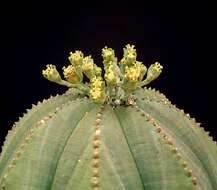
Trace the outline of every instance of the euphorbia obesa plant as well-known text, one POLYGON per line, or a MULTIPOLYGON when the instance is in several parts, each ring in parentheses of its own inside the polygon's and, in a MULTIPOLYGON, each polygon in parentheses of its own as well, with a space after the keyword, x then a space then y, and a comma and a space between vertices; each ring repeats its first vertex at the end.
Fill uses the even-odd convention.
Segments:
POLYGON ((148 68, 140 62, 136 60, 137 56, 134 46, 127 45, 122 59, 118 62, 113 49, 105 47, 102 51, 104 70, 102 77, 102 69, 95 64, 91 56, 84 57, 82 51, 76 51, 69 56, 70 65, 63 68, 63 73, 66 80, 62 79, 55 66, 49 64, 43 72, 44 77, 51 81, 68 86, 69 90, 64 94, 40 102, 25 114, 23 118, 16 122, 6 138, 0 160, 0 190, 7 190, 217 190, 217 146, 195 120, 171 104, 167 98, 157 91, 151 89, 143 88, 160 75, 163 67, 157 62, 148 68), (90 82, 82 83, 84 74, 90 82))

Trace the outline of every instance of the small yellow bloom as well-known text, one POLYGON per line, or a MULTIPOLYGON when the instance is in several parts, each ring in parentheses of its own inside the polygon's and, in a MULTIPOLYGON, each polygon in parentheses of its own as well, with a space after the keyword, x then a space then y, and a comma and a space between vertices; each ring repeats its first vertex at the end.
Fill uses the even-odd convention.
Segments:
POLYGON ((135 67, 136 67, 139 73, 139 81, 141 81, 146 73, 147 71, 147 67, 146 66, 141 63, 143 62, 140 62, 136 61, 135 63, 135 67))
POLYGON ((137 56, 136 50, 134 45, 130 45, 128 44, 127 43, 126 48, 123 48, 124 54, 123 58, 120 62, 120 64, 132 65, 136 60, 137 56))
POLYGON ((82 64, 82 72, 90 79, 93 77, 94 73, 94 63, 92 58, 90 57, 92 56, 88 56, 84 58, 82 64))
POLYGON ((91 85, 95 88, 101 88, 103 85, 103 81, 101 77, 93 77, 91 81, 91 85))
POLYGON ((114 72, 112 71, 110 71, 106 73, 105 76, 105 80, 106 80, 108 84, 112 84, 113 85, 117 83, 117 78, 114 72))
POLYGON ((130 67, 126 66, 125 69, 125 78, 130 81, 138 81, 139 80, 140 72, 139 68, 134 66, 132 67, 130 67))
POLYGON ((75 84, 81 82, 81 79, 76 72, 76 68, 72 65, 67 66, 69 67, 64 67, 63 70, 64 77, 65 77, 67 81, 73 84, 75 84))
POLYGON ((96 100, 101 98, 102 94, 102 91, 99 89, 91 89, 90 92, 92 99, 96 100))
POLYGON ((117 76, 117 71, 116 73, 113 65, 110 65, 106 70, 105 75, 105 79, 108 84, 113 85, 117 84, 117 83, 119 79, 118 74, 117 76))
POLYGON ((111 81, 116 81, 116 77, 113 71, 108 72, 105 76, 106 77, 108 81, 113 82, 111 81))
POLYGON ((44 70, 42 70, 42 73, 45 78, 53 82, 61 82, 61 80, 62 80, 58 71, 57 70, 55 65, 48 65, 45 67, 48 67, 44 70))
POLYGON ((91 86, 90 95, 91 99, 95 102, 101 102, 101 103, 105 101, 105 93, 104 88, 105 90, 105 84, 102 78, 100 77, 93 77, 91 81, 91 86))
POLYGON ((161 74, 163 67, 164 66, 160 65, 161 64, 157 62, 153 64, 148 68, 147 75, 147 79, 145 80, 149 81, 152 81, 156 79, 161 74))
POLYGON ((87 56, 83 59, 82 70, 83 71, 88 71, 93 70, 94 65, 93 58, 92 60, 91 56, 87 56))
POLYGON ((106 47, 102 49, 102 56, 105 61, 109 61, 115 56, 114 51, 112 48, 108 48, 106 47))
POLYGON ((83 58, 84 55, 83 54, 81 51, 75 51, 75 53, 71 52, 70 51, 70 56, 68 57, 71 64, 75 64, 77 66, 81 65, 83 58))
POLYGON ((102 73, 102 69, 99 67, 95 65, 94 66, 94 72, 96 77, 100 77, 102 73))

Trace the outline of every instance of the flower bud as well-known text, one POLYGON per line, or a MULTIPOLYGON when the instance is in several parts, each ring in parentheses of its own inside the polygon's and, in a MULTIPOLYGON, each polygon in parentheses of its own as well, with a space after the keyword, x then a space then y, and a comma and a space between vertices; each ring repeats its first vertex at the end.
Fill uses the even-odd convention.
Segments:
POLYGON ((58 83, 62 81, 61 77, 58 71, 57 70, 55 65, 49 65, 45 66, 48 67, 44 70, 42 70, 42 73, 45 78, 53 82, 57 82, 58 83))

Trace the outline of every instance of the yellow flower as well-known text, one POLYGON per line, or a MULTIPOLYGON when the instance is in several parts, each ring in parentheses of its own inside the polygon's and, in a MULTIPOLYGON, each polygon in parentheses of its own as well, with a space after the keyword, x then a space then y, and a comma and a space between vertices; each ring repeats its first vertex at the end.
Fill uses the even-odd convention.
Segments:
POLYGON ((132 67, 130 67, 126 66, 125 69, 125 78, 130 81, 138 81, 139 80, 140 72, 139 68, 134 66, 132 67))
POLYGON ((135 67, 136 66, 139 73, 139 81, 141 81, 146 73, 147 71, 147 70, 146 66, 141 63, 143 62, 140 62, 136 61, 135 63, 135 67))
POLYGON ((123 48, 124 54, 124 55, 121 61, 120 60, 120 64, 132 65, 136 60, 137 56, 136 50, 134 45, 127 44, 126 47, 127 48, 123 48))
POLYGON ((83 58, 84 55, 83 54, 81 51, 75 51, 75 52, 76 53, 70 52, 70 56, 68 57, 71 64, 74 64, 76 67, 81 65, 83 58))
POLYGON ((94 72, 96 77, 100 77, 102 72, 102 69, 99 67, 95 65, 94 66, 94 72))
POLYGON ((116 73, 114 68, 113 65, 110 65, 106 70, 105 75, 105 79, 108 84, 113 85, 117 84, 119 77, 117 75, 117 73, 116 73))
POLYGON ((156 79, 161 74, 163 67, 163 66, 159 64, 161 63, 156 62, 155 63, 151 65, 148 69, 147 74, 147 79, 145 80, 150 81, 152 81, 156 79))
POLYGON ((90 57, 92 56, 88 56, 84 58, 82 64, 82 72, 90 79, 93 77, 94 73, 94 63, 92 58, 90 57))
POLYGON ((101 102, 101 103, 105 101, 105 93, 104 88, 105 90, 105 84, 102 78, 100 77, 93 77, 91 81, 91 83, 90 98, 95 102, 101 102))
POLYGON ((82 71, 86 71, 93 70, 94 65, 93 58, 92 60, 91 56, 87 56, 83 59, 82 70, 82 71))
POLYGON ((48 67, 44 70, 42 70, 42 73, 45 78, 53 82, 57 82, 57 83, 62 81, 61 77, 60 76, 58 71, 57 70, 55 65, 48 65, 45 67, 48 67))
POLYGON ((91 81, 91 86, 92 86, 96 88, 101 88, 103 85, 103 81, 101 77, 93 77, 91 81))
POLYGON ((116 84, 117 82, 117 78, 114 73, 115 72, 111 71, 107 73, 106 72, 105 77, 106 81, 110 84, 116 84))
POLYGON ((102 56, 105 61, 109 61, 115 56, 114 51, 112 48, 108 48, 106 47, 102 49, 102 56))
POLYGON ((76 70, 74 66, 70 65, 68 67, 64 67, 63 70, 64 77, 65 77, 67 81, 73 84, 75 84, 81 82, 81 79, 76 72, 76 70))
POLYGON ((99 89, 91 89, 90 92, 92 99, 97 100, 98 98, 99 100, 102 95, 102 91, 99 89))

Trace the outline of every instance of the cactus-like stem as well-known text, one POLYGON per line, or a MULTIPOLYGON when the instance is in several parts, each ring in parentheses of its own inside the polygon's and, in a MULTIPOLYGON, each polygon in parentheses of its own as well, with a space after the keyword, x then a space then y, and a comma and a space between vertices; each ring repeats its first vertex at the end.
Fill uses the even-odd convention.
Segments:
POLYGON ((83 53, 79 51, 70 54, 69 59, 72 64, 65 68, 63 73, 66 81, 62 79, 55 66, 49 65, 42 73, 48 80, 70 87, 65 94, 56 96, 38 103, 13 125, 6 138, 0 158, 0 190, 58 190, 62 189, 67 190, 133 190, 215 190, 217 186, 217 148, 216 143, 195 120, 172 104, 164 95, 154 89, 140 88, 157 78, 163 69, 159 63, 152 64, 148 69, 136 60, 137 54, 134 46, 127 45, 124 49, 124 56, 118 64, 113 50, 109 48, 104 48, 102 53, 105 70, 105 76, 101 75, 102 70, 95 65, 91 56, 84 57, 83 53), (83 75, 87 76, 89 83, 82 83, 83 75), (143 78, 147 71, 147 75, 145 81, 143 78))

